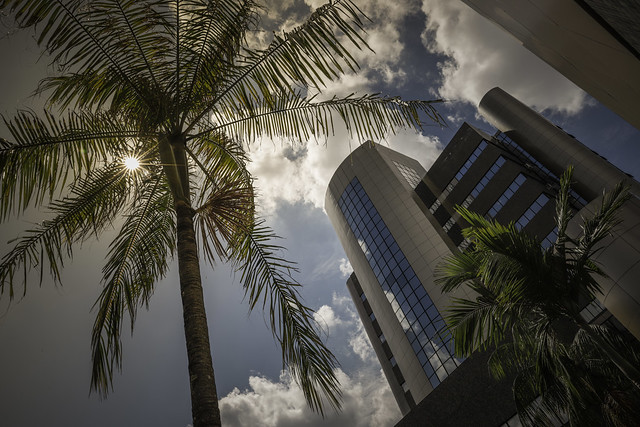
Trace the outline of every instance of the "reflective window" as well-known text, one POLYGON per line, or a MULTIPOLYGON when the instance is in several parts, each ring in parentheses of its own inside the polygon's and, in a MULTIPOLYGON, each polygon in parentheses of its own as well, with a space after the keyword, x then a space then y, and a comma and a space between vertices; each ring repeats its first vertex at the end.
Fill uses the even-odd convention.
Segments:
MULTIPOLYGON (((437 386, 461 361, 453 357, 451 337, 446 330, 444 321, 432 302, 400 248, 379 215, 357 178, 354 178, 344 191, 337 204, 347 219, 350 213, 352 219, 349 225, 390 304, 412 347, 433 387, 437 386)), ((395 358, 390 363, 395 367, 395 358)))
POLYGON ((455 219, 452 217, 444 224, 443 228, 445 232, 448 232, 455 223, 455 219))
POLYGON ((421 176, 412 168, 397 162, 393 161, 394 164, 412 188, 415 188, 421 180, 421 176))
POLYGON ((515 193, 522 185, 526 180, 526 178, 521 172, 503 193, 489 210, 487 214, 487 218, 494 218, 497 214, 502 208, 512 197, 515 193))
POLYGON ((557 233, 558 229, 557 226, 543 239, 542 244, 542 248, 546 249, 552 246, 556 242, 557 238, 557 233))
MULTIPOLYGON (((527 163, 531 163, 544 174, 551 178, 555 182, 559 181, 559 178, 518 144, 502 132, 498 131, 495 135, 495 138, 504 145, 507 149, 518 157, 527 161, 527 163)), ((570 195, 573 200, 572 201, 580 207, 585 207, 588 202, 573 190, 570 190, 570 195)))
POLYGON ((580 316, 588 323, 590 323, 603 312, 607 309, 602 305, 598 299, 594 299, 591 303, 585 306, 580 313, 580 316))
POLYGON ((428 210, 433 214, 441 204, 441 200, 444 200, 462 178, 467 172, 480 155, 488 145, 486 141, 482 140, 478 146, 466 161, 449 183, 436 201, 432 205, 428 210))
POLYGON ((505 158, 501 155, 493 164, 472 190, 465 200, 463 201, 462 206, 466 208, 470 205, 505 163, 505 158))
POLYGON ((521 229, 525 227, 545 205, 549 200, 549 198, 546 194, 542 193, 531 205, 525 212, 516 222, 516 228, 521 229))

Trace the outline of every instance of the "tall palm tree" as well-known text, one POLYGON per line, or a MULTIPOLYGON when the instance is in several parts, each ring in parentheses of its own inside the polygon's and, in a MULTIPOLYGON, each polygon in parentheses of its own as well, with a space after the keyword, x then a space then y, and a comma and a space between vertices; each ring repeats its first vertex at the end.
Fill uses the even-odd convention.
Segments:
POLYGON ((531 425, 552 425, 559 415, 568 416, 573 425, 597 425, 606 421, 618 425, 628 425, 629 420, 640 421, 640 374, 637 367, 640 362, 638 350, 625 343, 612 329, 586 323, 580 314, 585 302, 593 300, 600 287, 593 276, 606 274, 592 259, 602 241, 619 222, 615 214, 630 196, 622 184, 603 196, 600 206, 592 217, 583 219, 582 234, 574 239, 566 234, 567 226, 573 214, 569 200, 572 167, 561 176, 559 193, 556 202, 557 240, 550 248, 543 249, 539 240, 520 230, 512 223, 505 226, 461 207, 457 209, 470 226, 462 232, 473 244, 470 250, 450 256, 439 266, 438 281, 446 293, 466 285, 476 293, 476 299, 454 298, 445 318, 454 338, 456 354, 466 357, 479 349, 494 348, 489 364, 490 371, 498 378, 514 373, 514 395, 521 420, 531 425))
POLYGON ((104 288, 96 303, 97 313, 92 335, 92 389, 105 394, 111 388, 113 371, 122 365, 120 334, 126 315, 133 325, 138 307, 148 304, 155 282, 165 275, 171 257, 177 253, 188 357, 194 426, 220 425, 199 265, 199 248, 209 262, 218 259, 231 262, 241 273, 241 280, 251 309, 259 305, 268 311, 273 336, 282 346, 283 363, 300 385, 311 408, 322 413, 326 403, 340 407, 339 385, 333 371, 336 361, 317 334, 311 311, 299 298, 298 283, 291 277, 295 265, 279 257, 280 248, 272 243, 273 232, 255 215, 253 179, 247 170, 245 148, 259 136, 288 138, 301 141, 333 132, 334 120, 341 120, 354 137, 378 139, 400 125, 419 129, 425 115, 439 123, 440 119, 430 101, 407 101, 375 95, 336 97, 322 101, 307 96, 346 71, 358 69, 351 50, 369 48, 362 37, 364 17, 351 0, 337 0, 316 9, 303 24, 291 31, 277 34, 265 49, 248 46, 250 32, 257 28, 259 3, 252 0, 0 0, 0 7, 14 16, 19 27, 33 27, 40 45, 51 57, 59 74, 42 80, 37 91, 46 94, 51 108, 40 115, 24 110, 5 120, 13 140, 0 139, 1 219, 32 206, 48 205, 54 216, 26 233, 0 262, 0 290, 11 298, 22 280, 26 291, 27 272, 47 261, 51 275, 59 282, 63 260, 72 255, 73 244, 97 236, 120 218, 122 226, 111 244, 103 272, 104 288), (123 166, 123 159, 131 157, 141 165, 130 170, 123 166))

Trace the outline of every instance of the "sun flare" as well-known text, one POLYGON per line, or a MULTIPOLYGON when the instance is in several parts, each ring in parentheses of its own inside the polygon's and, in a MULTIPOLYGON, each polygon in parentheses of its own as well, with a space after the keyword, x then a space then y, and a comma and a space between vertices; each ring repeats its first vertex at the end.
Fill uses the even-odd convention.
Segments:
POLYGON ((124 159, 124 164, 128 171, 133 171, 140 167, 140 163, 138 159, 134 157, 130 156, 124 159))

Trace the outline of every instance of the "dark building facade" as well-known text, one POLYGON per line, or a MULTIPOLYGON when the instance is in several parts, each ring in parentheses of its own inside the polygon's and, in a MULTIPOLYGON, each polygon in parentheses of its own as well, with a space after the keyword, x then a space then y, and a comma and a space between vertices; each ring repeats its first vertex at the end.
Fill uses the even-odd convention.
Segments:
MULTIPOLYGON (((468 246, 461 232, 464 225, 453 206, 460 205, 501 222, 514 221, 518 227, 536 236, 547 246, 555 240, 554 216, 558 177, 568 164, 574 164, 577 184, 571 200, 575 211, 584 213, 598 201, 602 190, 625 178, 633 183, 635 195, 639 184, 497 87, 483 98, 480 110, 504 130, 490 135, 464 123, 427 173, 415 160, 380 145, 368 143, 355 150, 336 171, 327 190, 325 207, 354 269, 347 286, 396 399, 405 418, 401 425, 441 425, 447 419, 453 426, 466 424, 496 426, 508 422, 514 413, 509 381, 498 383, 487 376, 485 354, 477 354, 464 361, 454 358, 451 341, 441 315, 453 297, 470 297, 463 288, 452 295, 443 295, 434 282, 437 265, 447 256, 468 246), (561 143, 572 158, 564 158, 548 146, 561 143), (454 397, 457 402, 468 402, 462 409, 451 403, 454 397), (551 141, 545 146, 537 140, 540 135, 551 141), (542 120, 536 123, 528 113, 542 120), (523 121, 530 127, 523 129, 523 121)), ((640 306, 637 286, 631 278, 614 272, 601 300, 619 313, 625 326, 638 336, 640 306), (631 299, 632 303, 610 295, 611 291, 631 299)), ((636 196, 624 218, 629 220, 628 232, 639 240, 626 242, 635 248, 624 266, 608 265, 615 270, 627 270, 640 267, 640 208, 636 196)), ((599 301, 585 307, 585 316, 598 321, 616 321, 599 301)))

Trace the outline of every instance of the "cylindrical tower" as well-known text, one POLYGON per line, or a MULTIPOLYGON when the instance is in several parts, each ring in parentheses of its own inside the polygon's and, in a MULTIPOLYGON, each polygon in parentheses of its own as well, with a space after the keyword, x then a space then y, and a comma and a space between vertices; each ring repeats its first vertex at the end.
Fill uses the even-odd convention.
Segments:
POLYGON ((603 190, 611 190, 619 181, 625 181, 631 186, 631 190, 635 195, 640 196, 640 184, 629 176, 590 149, 509 94, 500 88, 496 87, 490 90, 481 100, 479 106, 480 113, 492 124, 517 143, 559 177, 569 165, 574 165, 575 190, 586 199, 590 201, 601 195, 603 190))

